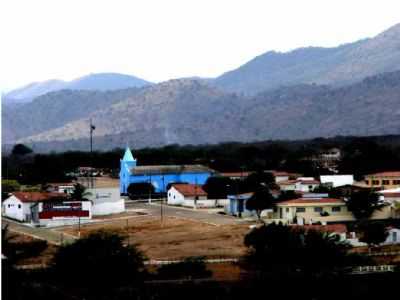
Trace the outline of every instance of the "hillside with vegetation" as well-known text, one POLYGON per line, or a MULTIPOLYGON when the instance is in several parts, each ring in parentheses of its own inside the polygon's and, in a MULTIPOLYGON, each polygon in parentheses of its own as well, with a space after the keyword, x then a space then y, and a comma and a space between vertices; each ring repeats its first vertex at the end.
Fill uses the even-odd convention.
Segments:
POLYGON ((26 104, 12 105, 2 102, 2 144, 25 143, 46 151, 53 150, 80 149, 88 146, 90 119, 95 124, 94 141, 98 149, 110 149, 123 146, 127 143, 135 147, 151 147, 172 144, 207 144, 233 141, 248 142, 275 139, 304 139, 342 135, 368 136, 373 135, 398 134, 400 127, 400 23, 373 38, 333 48, 303 48, 284 54, 271 52, 256 58, 239 69, 214 80, 197 78, 176 79, 156 84, 137 82, 138 87, 125 89, 115 89, 122 84, 134 80, 129 76, 114 74, 93 74, 70 82, 75 88, 47 93, 26 104))
POLYGON ((358 83, 346 87, 334 88, 329 86, 307 85, 300 85, 264 92, 252 97, 245 97, 226 93, 196 80, 174 80, 140 89, 109 92, 79 92, 63 91, 47 95, 3 117, 3 138, 11 130, 17 141, 34 145, 41 144, 56 150, 58 142, 68 149, 79 149, 86 146, 89 135, 88 127, 91 118, 96 127, 94 134, 96 146, 100 149, 111 149, 128 143, 135 147, 160 146, 170 144, 202 144, 235 141, 247 142, 274 139, 302 139, 322 136, 351 135, 365 136, 387 134, 397 134, 400 127, 400 71, 370 77, 358 83), (42 111, 47 111, 49 118, 43 118, 42 111))
POLYGON ((270 51, 255 58, 234 70, 227 72, 215 79, 214 84, 219 87, 230 92, 235 92, 247 94, 252 94, 285 86, 300 84, 314 84, 345 85, 361 80, 366 77, 385 72, 398 71, 400 64, 400 23, 391 28, 373 38, 366 39, 332 48, 311 47, 298 49, 285 53, 270 51))

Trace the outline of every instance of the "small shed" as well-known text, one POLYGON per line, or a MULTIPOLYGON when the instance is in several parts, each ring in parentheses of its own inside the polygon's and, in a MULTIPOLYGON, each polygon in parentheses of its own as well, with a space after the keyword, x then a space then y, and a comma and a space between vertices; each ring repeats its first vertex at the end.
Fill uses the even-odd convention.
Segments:
POLYGON ((171 205, 179 205, 183 206, 196 208, 207 207, 215 207, 216 200, 210 200, 207 198, 207 194, 203 189, 201 185, 193 184, 172 184, 170 189, 168 190, 167 199, 167 203, 171 205))
POLYGON ((250 217, 255 215, 256 214, 252 211, 246 209, 246 203, 248 200, 253 194, 254 193, 244 193, 242 194, 232 195, 228 195, 228 199, 229 201, 227 206, 225 206, 225 212, 230 215, 241 217, 250 217))

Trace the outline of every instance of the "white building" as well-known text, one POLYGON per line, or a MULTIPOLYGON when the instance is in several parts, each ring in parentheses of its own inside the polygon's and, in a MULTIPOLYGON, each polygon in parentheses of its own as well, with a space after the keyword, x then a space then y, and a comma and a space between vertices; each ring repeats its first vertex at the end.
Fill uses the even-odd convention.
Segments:
POLYGON ((332 186, 333 187, 338 187, 348 185, 353 185, 354 181, 354 176, 352 175, 322 175, 321 174, 320 179, 321 184, 328 184, 332 186))
POLYGON ((282 191, 295 191, 308 193, 313 191, 314 189, 320 185, 320 182, 311 177, 300 177, 295 180, 290 180, 278 182, 277 183, 282 191))
POLYGON ((168 189, 168 194, 167 203, 171 205, 178 205, 188 207, 198 208, 205 207, 217 207, 217 200, 213 199, 207 199, 207 194, 200 185, 190 184, 173 184, 169 190, 168 189))
POLYGON ((64 225, 81 221, 91 219, 91 201, 76 201, 69 198, 67 194, 61 193, 33 192, 13 192, 2 204, 2 215, 21 222, 44 226, 53 225, 64 225))
POLYGON ((118 187, 114 188, 90 188, 85 190, 90 193, 86 198, 92 202, 92 216, 115 214, 125 212, 125 201, 120 196, 120 192, 118 187))

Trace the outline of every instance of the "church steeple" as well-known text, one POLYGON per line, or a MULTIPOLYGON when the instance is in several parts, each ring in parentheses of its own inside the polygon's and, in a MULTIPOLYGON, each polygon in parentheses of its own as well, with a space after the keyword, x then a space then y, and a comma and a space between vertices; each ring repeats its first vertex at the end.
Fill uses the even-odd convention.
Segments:
POLYGON ((136 162, 136 158, 135 160, 129 148, 130 147, 126 147, 125 153, 122 160, 125 162, 136 162))

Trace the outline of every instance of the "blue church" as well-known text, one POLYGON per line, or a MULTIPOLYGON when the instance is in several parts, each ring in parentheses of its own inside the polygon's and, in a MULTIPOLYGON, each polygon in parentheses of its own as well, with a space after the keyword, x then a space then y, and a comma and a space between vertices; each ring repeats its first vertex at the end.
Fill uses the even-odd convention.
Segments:
POLYGON ((214 172, 214 171, 202 165, 165 165, 143 166, 138 166, 137 161, 133 156, 129 148, 127 147, 124 155, 120 163, 120 194, 126 194, 128 188, 131 183, 148 182, 154 186, 156 192, 166 192, 167 184, 180 182, 203 185, 214 172))

